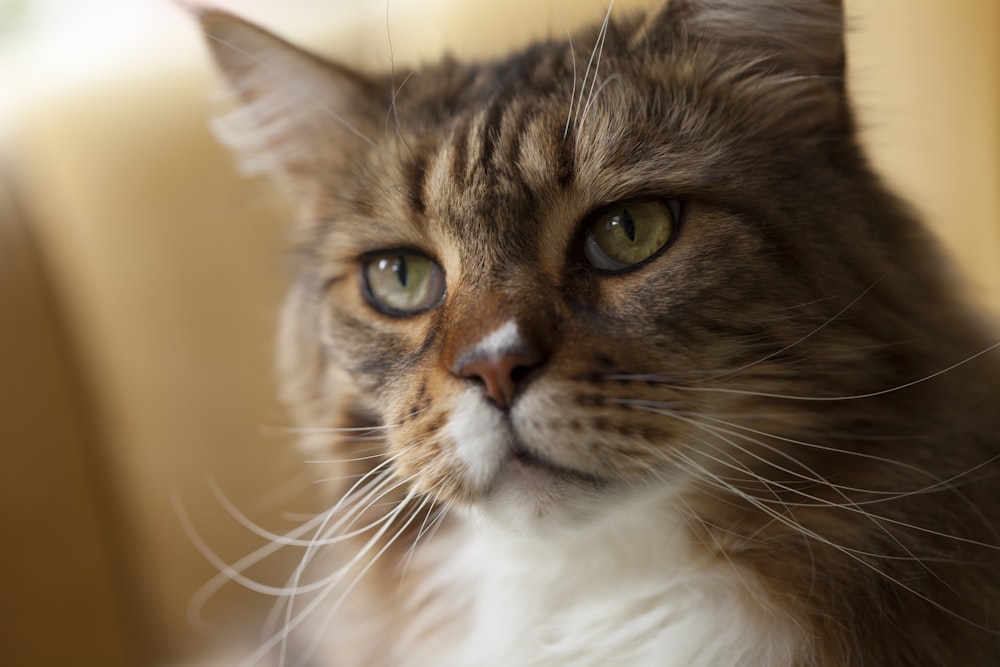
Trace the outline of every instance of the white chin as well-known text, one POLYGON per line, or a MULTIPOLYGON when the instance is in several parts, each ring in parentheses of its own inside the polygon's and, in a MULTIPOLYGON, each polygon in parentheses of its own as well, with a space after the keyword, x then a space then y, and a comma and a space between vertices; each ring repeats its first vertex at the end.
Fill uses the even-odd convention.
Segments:
POLYGON ((515 532, 528 534, 560 527, 569 528, 591 519, 607 501, 597 502, 604 494, 593 484, 569 474, 564 474, 536 465, 524 462, 516 457, 511 457, 504 462, 484 500, 474 507, 474 514, 491 523, 515 532))

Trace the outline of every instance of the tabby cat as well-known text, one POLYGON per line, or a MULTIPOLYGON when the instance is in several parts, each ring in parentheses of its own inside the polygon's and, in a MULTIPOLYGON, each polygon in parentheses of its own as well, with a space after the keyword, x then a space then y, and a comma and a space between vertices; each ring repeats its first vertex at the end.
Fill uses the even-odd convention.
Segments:
POLYGON ((258 651, 247 660, 336 667, 472 666, 963 666, 1000 664, 1000 500, 995 489, 1000 451, 1000 356, 995 339, 953 293, 934 242, 872 172, 858 142, 844 80, 843 7, 829 0, 673 0, 641 16, 605 18, 599 25, 485 63, 448 60, 411 71, 372 76, 311 55, 233 16, 212 9, 199 12, 212 52, 239 105, 221 132, 249 169, 268 173, 289 193, 297 209, 295 277, 282 318, 280 358, 284 392, 312 457, 335 461, 329 509, 278 541, 304 550, 258 651))

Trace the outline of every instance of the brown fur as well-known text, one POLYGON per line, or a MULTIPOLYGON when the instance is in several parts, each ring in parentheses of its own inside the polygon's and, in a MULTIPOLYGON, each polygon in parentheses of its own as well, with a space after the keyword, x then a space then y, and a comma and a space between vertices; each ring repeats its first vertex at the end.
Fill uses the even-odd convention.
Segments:
MULTIPOLYGON (((843 79, 842 13, 836 3, 809 1, 676 0, 648 16, 609 23, 595 97, 580 92, 587 54, 573 53, 567 41, 544 42, 504 59, 476 64, 448 61, 415 71, 403 85, 318 61, 235 19, 212 11, 201 14, 214 52, 240 97, 250 140, 239 144, 243 157, 287 185, 299 208, 299 269, 283 320, 281 351, 285 396, 303 427, 388 426, 384 446, 396 475, 440 505, 479 503, 487 491, 460 474, 443 427, 448 417, 442 401, 470 383, 454 370, 461 353, 505 321, 516 319, 545 361, 532 375, 558 387, 561 401, 538 428, 557 434, 535 453, 579 473, 613 484, 650 485, 678 470, 703 473, 684 493, 693 531, 708 552, 762 578, 772 604, 787 611, 809 639, 796 664, 817 666, 992 665, 1000 661, 1000 502, 994 489, 1000 424, 998 352, 977 356, 995 342, 954 295, 936 248, 906 208, 873 176, 856 141, 843 79), (665 253, 633 271, 608 276, 590 268, 581 252, 583 224, 604 205, 639 197, 680 199, 685 209, 677 236, 665 253), (384 316, 365 303, 359 283, 359 256, 385 248, 414 248, 439 261, 448 278, 443 305, 410 319, 384 316)), ((361 623, 375 635, 407 625, 389 600, 417 529, 410 529, 362 581, 355 604, 374 615, 361 623)), ((343 459, 365 454, 373 444, 330 433, 310 436, 310 445, 343 459)), ((385 640, 346 664, 392 664, 385 640)), ((595 44, 596 28, 573 36, 576 45, 595 44)))

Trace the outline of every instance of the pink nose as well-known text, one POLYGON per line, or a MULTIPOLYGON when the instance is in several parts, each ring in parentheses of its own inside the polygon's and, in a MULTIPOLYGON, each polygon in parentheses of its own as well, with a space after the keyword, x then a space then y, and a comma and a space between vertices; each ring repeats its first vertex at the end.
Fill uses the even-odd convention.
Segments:
POLYGON ((532 369, 540 365, 543 357, 535 351, 520 349, 515 351, 508 351, 495 355, 473 357, 461 364, 456 373, 459 377, 481 381, 484 385, 488 396, 503 410, 509 409, 519 387, 532 369))

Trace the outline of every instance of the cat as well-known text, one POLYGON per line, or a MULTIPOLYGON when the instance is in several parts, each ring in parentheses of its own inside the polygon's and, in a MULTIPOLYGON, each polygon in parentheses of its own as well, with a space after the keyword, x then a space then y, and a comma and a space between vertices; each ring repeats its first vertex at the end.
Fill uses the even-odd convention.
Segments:
POLYGON ((250 659, 323 666, 890 666, 1000 664, 1000 500, 995 489, 1000 451, 1000 355, 994 335, 958 296, 938 248, 907 207, 874 174, 858 141, 846 88, 842 6, 830 0, 672 0, 641 15, 612 17, 567 38, 543 41, 496 60, 465 62, 451 58, 404 73, 370 75, 315 56, 218 9, 198 11, 208 45, 239 107, 219 131, 247 169, 272 176, 295 205, 295 275, 282 316, 279 347, 282 390, 311 457, 333 460, 328 509, 278 541, 305 549, 265 638, 250 659))

